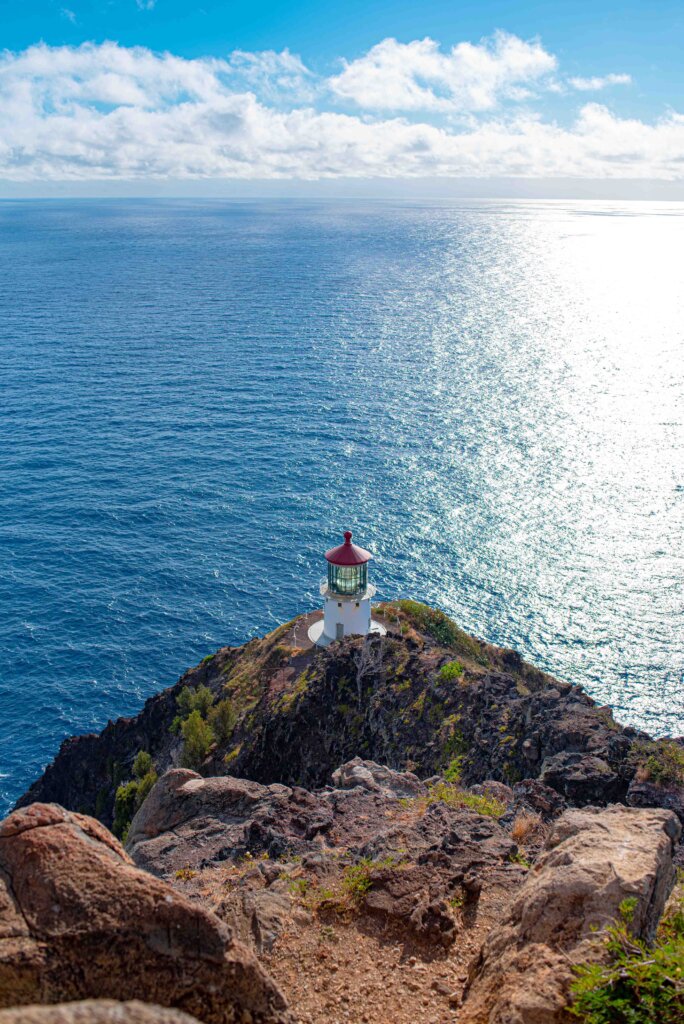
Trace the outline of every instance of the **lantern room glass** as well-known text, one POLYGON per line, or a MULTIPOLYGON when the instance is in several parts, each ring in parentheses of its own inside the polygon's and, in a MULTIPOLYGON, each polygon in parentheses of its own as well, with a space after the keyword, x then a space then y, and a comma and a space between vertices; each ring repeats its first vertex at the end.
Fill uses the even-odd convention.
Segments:
POLYGON ((328 563, 328 587, 330 591, 343 595, 351 595, 366 591, 367 585, 367 563, 350 566, 340 566, 328 563))

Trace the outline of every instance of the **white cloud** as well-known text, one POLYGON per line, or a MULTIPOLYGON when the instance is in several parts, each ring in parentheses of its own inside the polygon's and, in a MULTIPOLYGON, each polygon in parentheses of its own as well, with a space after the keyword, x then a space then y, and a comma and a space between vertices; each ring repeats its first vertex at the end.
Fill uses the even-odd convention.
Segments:
POLYGON ((404 44, 390 38, 378 43, 365 56, 346 64, 342 73, 329 79, 328 85, 336 95, 367 109, 399 111, 421 110, 432 111, 484 111, 494 108, 501 98, 521 99, 529 97, 528 86, 536 84, 556 68, 556 58, 545 51, 538 41, 528 42, 498 31, 491 39, 483 40, 477 45, 462 41, 445 54, 436 42, 429 38, 404 44))
POLYGON ((73 24, 77 23, 76 22, 76 15, 74 11, 68 8, 62 8, 60 11, 61 16, 73 24))
POLYGON ((567 80, 571 87, 577 90, 584 91, 597 91, 613 85, 624 85, 631 84, 632 80, 630 74, 620 74, 612 73, 604 76, 582 77, 572 77, 567 80))
POLYGON ((135 0, 138 9, 143 10, 152 10, 156 4, 156 0, 135 0))
MULTIPOLYGON (((254 54, 237 52, 224 59, 190 59, 107 43, 56 48, 38 45, 21 53, 0 55, 0 177, 12 181, 195 178, 222 179, 372 177, 560 177, 681 179, 684 175, 684 116, 672 112, 654 123, 616 117, 607 107, 593 103, 583 106, 571 125, 562 126, 527 110, 512 114, 510 109, 474 116, 456 131, 450 116, 427 123, 420 116, 385 117, 362 111, 357 115, 324 108, 325 84, 289 52, 254 54)), ((483 96, 504 95, 514 80, 493 90, 491 73, 484 73, 483 96)))

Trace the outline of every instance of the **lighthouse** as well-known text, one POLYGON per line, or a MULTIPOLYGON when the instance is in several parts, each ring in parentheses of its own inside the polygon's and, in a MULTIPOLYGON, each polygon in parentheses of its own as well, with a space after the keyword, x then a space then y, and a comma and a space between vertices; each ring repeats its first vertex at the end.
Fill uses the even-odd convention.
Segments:
POLYGON ((352 532, 347 530, 344 534, 344 543, 325 552, 327 563, 327 577, 321 581, 320 592, 324 600, 324 617, 312 625, 307 633, 314 644, 323 647, 346 636, 373 633, 383 635, 387 632, 382 625, 371 618, 371 600, 377 589, 368 582, 368 564, 372 557, 370 552, 352 543, 352 532))

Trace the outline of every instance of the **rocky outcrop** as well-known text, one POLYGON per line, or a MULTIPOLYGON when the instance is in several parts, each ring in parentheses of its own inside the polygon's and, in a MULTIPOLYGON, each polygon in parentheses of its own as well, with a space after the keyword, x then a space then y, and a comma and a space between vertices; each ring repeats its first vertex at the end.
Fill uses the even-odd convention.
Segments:
POLYGON ((497 878, 512 889, 520 882, 521 871, 511 860, 517 849, 509 834, 494 818, 430 798, 428 788, 409 773, 400 773, 357 758, 333 772, 333 779, 347 788, 328 787, 312 792, 297 787, 269 786, 230 777, 205 779, 189 770, 172 770, 159 781, 132 822, 127 848, 138 865, 170 878, 222 865, 248 865, 250 869, 235 875, 231 893, 220 901, 217 912, 258 949, 269 948, 287 921, 290 893, 309 889, 315 899, 317 892, 331 890, 360 864, 372 865, 367 885, 357 893, 359 907, 430 942, 447 945, 454 940, 457 924, 447 901, 475 902, 485 879, 497 878))
MULTIPOLYGON (((172 727, 181 688, 207 687, 214 702, 230 700, 235 723, 194 767, 203 775, 231 775, 269 784, 320 788, 337 766, 356 757, 424 778, 443 771, 456 757, 466 784, 492 779, 511 786, 535 778, 576 806, 624 801, 635 774, 638 744, 648 738, 620 726, 579 687, 560 682, 528 665, 516 654, 468 637, 444 616, 411 601, 385 606, 386 637, 348 638, 321 651, 298 647, 305 635, 299 619, 237 649, 224 648, 184 675, 177 685, 148 701, 138 716, 109 723, 101 734, 66 740, 55 761, 19 803, 48 799, 95 816, 110 827, 117 784, 131 776, 131 763, 141 748, 151 755, 159 774, 181 763, 182 741, 172 727)), ((364 769, 351 769, 358 782, 364 769)))
POLYGON ((651 939, 674 881, 673 852, 681 831, 676 817, 668 811, 611 806, 605 809, 568 810, 553 826, 545 851, 514 898, 501 925, 492 931, 470 973, 468 996, 459 1019, 460 1024, 568 1024, 574 1019, 568 1012, 573 963, 603 958, 602 930, 618 917, 621 902, 630 896, 636 900, 632 926, 635 935, 651 939))
POLYGON ((0 1011, 0 1024, 198 1024, 197 1019, 181 1011, 137 1001, 120 1002, 112 1000, 98 999, 44 1006, 38 1005, 26 1006, 0 1011))
POLYGON ((363 759, 356 757, 334 771, 332 777, 333 786, 338 789, 352 789, 359 786, 370 791, 403 798, 423 796, 427 795, 427 787, 412 772, 399 772, 363 759))
POLYGON ((97 821, 52 805, 36 804, 10 815, 0 826, 0 1005, 7 1006, 93 998, 142 999, 185 1010, 208 1024, 230 1024, 247 1019, 265 1024, 284 1024, 290 1019, 282 995, 248 950, 234 942, 226 925, 163 882, 138 870, 118 843, 97 821))

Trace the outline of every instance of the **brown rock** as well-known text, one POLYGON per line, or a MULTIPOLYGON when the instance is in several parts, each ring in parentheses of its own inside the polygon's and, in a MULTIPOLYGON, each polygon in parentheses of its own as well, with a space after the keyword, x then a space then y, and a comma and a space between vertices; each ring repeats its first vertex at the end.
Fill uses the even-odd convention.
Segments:
POLYGON ((469 974, 468 995, 459 1020, 461 1024, 559 1024, 573 1021, 567 1011, 573 964, 602 957, 604 949, 600 932, 618 916, 620 903, 629 896, 637 899, 632 928, 638 936, 651 937, 674 881, 673 852, 681 830, 675 816, 668 811, 631 809, 615 805, 605 809, 591 808, 569 811, 556 821, 548 840, 545 853, 533 867, 500 926, 490 934, 469 974))
POLYGON ((91 998, 144 999, 186 1010, 209 1024, 231 1024, 248 1011, 255 1021, 279 1023, 290 1019, 280 992, 249 951, 234 941, 227 926, 164 883, 136 869, 118 842, 96 821, 54 805, 33 804, 9 816, 0 826, 0 1007, 91 998))
POLYGON ((427 865, 411 865, 406 867, 380 869, 373 875, 373 887, 363 896, 363 903, 366 909, 402 924, 424 939, 446 946, 453 943, 457 930, 456 923, 436 884, 439 878, 427 865))
POLYGON ((0 1011, 0 1024, 198 1024, 197 1019, 179 1010, 135 1001, 123 1002, 104 1000, 90 1000, 43 1006, 39 1005, 23 1006, 0 1011))
POLYGON ((427 787, 412 772, 399 772, 371 761, 356 757, 341 766, 332 773, 332 782, 336 789, 350 789, 358 786, 373 792, 381 792, 399 797, 413 797, 426 795, 427 787))

